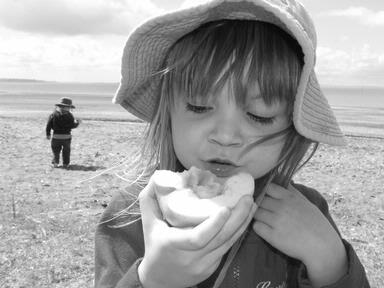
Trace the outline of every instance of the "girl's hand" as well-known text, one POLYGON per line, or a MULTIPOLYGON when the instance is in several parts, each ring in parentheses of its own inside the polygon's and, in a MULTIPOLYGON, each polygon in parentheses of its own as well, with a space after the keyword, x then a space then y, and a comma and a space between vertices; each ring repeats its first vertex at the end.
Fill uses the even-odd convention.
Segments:
POLYGON ((145 255, 138 268, 139 278, 145 288, 160 287, 174 288, 189 287, 201 282, 209 277, 217 268, 223 255, 227 252, 244 231, 252 219, 256 208, 252 198, 247 196, 243 197, 232 211, 225 208, 196 227, 190 228, 180 228, 170 227, 162 219, 162 214, 159 208, 155 194, 155 183, 150 180, 148 184, 139 195, 140 206, 142 218, 145 248, 145 255))
POLYGON ((340 237, 327 219, 316 206, 292 186, 288 190, 275 184, 270 184, 267 188, 266 195, 255 214, 255 222, 253 226, 254 231, 274 247, 291 257, 298 259, 303 262, 306 266, 310 280, 316 287, 335 282, 345 274, 347 269, 347 258, 345 249, 340 237))

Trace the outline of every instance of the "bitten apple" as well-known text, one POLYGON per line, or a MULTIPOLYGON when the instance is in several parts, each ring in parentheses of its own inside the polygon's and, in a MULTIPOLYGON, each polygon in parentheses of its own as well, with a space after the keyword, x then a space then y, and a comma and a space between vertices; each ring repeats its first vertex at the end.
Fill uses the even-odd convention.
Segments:
POLYGON ((242 172, 228 178, 219 178, 210 172, 191 167, 190 169, 180 173, 173 172, 168 170, 157 170, 152 177, 156 188, 156 194, 160 208, 163 214, 163 218, 171 225, 175 227, 192 227, 198 225, 223 207, 233 208, 242 196, 247 195, 252 196, 254 191, 254 179, 250 174, 242 172))

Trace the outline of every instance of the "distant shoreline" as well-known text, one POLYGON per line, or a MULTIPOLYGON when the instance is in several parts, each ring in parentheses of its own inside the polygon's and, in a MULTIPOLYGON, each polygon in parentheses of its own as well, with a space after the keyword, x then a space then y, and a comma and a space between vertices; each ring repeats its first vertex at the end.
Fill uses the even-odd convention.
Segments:
POLYGON ((104 81, 87 82, 67 81, 60 81, 46 80, 34 79, 14 78, 0 78, 0 83, 48 83, 67 84, 78 84, 80 85, 85 84, 83 85, 92 84, 107 84, 118 85, 118 82, 112 82, 108 81, 102 82, 104 81))

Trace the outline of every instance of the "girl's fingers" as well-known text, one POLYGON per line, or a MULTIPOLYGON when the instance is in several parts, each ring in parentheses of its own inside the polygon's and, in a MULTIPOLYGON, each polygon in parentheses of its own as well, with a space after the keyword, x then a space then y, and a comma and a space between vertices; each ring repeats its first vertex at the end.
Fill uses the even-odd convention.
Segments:
POLYGON ((156 224, 166 225, 166 223, 162 221, 162 214, 160 209, 156 198, 155 191, 154 182, 150 180, 146 187, 141 191, 138 198, 139 198, 140 207, 141 215, 144 231, 152 230, 153 226, 156 224))
POLYGON ((208 265, 205 267, 208 267, 207 272, 206 272, 209 276, 213 274, 217 269, 219 266, 221 262, 221 258, 223 257, 218 257, 217 259, 213 259, 212 257, 212 259, 208 258, 206 259, 210 259, 208 261, 208 265))
POLYGON ((272 183, 271 183, 265 188, 266 190, 266 195, 267 195, 275 199, 277 199, 281 200, 287 197, 287 193, 288 195, 290 192, 290 191, 276 184, 272 183))
POLYGON ((199 250, 203 249, 208 250, 213 250, 222 245, 232 237, 248 217, 253 217, 253 212, 251 216, 250 214, 253 201, 251 197, 246 196, 241 198, 235 208, 230 212, 226 209, 212 217, 209 218, 199 225, 191 229, 185 230, 176 229, 177 233, 177 241, 181 249, 190 250, 199 250), (224 213, 221 216, 220 213, 224 213))
POLYGON ((254 215, 258 208, 256 204, 253 204, 251 208, 251 210, 246 219, 242 224, 240 227, 232 236, 227 242, 226 244, 227 246, 227 250, 237 241, 247 228, 249 224, 252 220, 254 216, 254 215))
POLYGON ((240 223, 236 223, 236 226, 233 226, 234 222, 230 223, 230 219, 226 224, 226 226, 231 227, 225 231, 223 227, 223 229, 214 240, 210 243, 208 247, 207 246, 208 251, 213 251, 217 250, 216 254, 220 255, 222 256, 236 241, 246 229, 253 218, 254 213, 257 209, 257 205, 252 202, 250 208, 246 209, 241 209, 242 205, 239 205, 238 210, 249 211, 242 215, 246 217, 241 217, 242 221, 240 223))
POLYGON ((225 224, 221 230, 215 238, 209 245, 209 250, 213 250, 222 245, 230 239, 242 226, 246 222, 249 217, 253 218, 253 207, 254 203, 252 198, 249 196, 243 196, 232 211, 231 216, 225 224))
POLYGON ((272 212, 261 207, 259 207, 254 216, 254 218, 256 221, 263 222, 263 223, 268 225, 268 226, 272 227, 276 220, 276 214, 272 212))
POLYGON ((222 256, 230 249, 246 230, 249 224, 252 220, 254 214, 258 208, 256 204, 253 204, 250 212, 245 220, 233 235, 223 243, 215 249, 210 252, 207 257, 213 259, 221 259, 222 256))
POLYGON ((300 191, 291 184, 288 185, 288 190, 294 195, 299 197, 303 199, 307 199, 300 191))
POLYGON ((271 197, 272 196, 266 195, 265 196, 263 200, 260 204, 260 208, 271 211, 271 212, 275 211, 279 211, 281 207, 281 200, 276 199, 271 197))
POLYGON ((231 213, 228 208, 223 208, 214 215, 206 220, 198 226, 191 228, 170 228, 170 234, 171 240, 177 248, 184 250, 197 250, 202 248, 206 246, 220 231, 229 218, 231 213))
POLYGON ((256 234, 257 234, 262 238, 269 243, 271 243, 272 234, 273 230, 270 226, 264 223, 259 221, 255 221, 253 224, 253 227, 252 227, 256 234))

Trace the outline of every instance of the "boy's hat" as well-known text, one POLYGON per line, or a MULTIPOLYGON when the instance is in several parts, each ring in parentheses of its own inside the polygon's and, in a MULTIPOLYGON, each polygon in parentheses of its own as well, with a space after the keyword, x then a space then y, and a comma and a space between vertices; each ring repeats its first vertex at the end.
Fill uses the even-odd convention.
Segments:
POLYGON ((67 97, 63 97, 59 100, 61 100, 61 102, 54 105, 61 107, 66 107, 75 108, 74 104, 73 106, 72 103, 72 99, 67 97))
POLYGON ((295 0, 217 0, 201 1, 203 4, 179 10, 151 19, 134 30, 129 37, 124 50, 121 69, 122 77, 119 87, 112 102, 120 104, 131 113, 146 121, 150 121, 160 93, 160 76, 155 76, 159 71, 169 49, 179 39, 205 23, 223 19, 244 20, 255 20, 271 23, 278 26, 297 40, 301 47, 304 54, 304 64, 294 104, 293 117, 294 126, 299 133, 305 137, 315 141, 335 145, 345 145, 345 140, 331 108, 321 90, 315 74, 314 68, 316 59, 316 32, 312 21, 302 4, 295 0))

